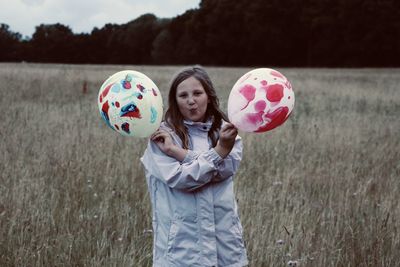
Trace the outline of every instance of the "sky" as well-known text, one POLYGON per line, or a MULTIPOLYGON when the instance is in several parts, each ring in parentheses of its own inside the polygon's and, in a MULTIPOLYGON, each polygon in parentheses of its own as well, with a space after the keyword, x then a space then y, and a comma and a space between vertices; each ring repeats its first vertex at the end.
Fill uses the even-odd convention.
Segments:
POLYGON ((101 28, 108 23, 123 24, 135 19, 141 15, 148 13, 152 13, 160 18, 171 18, 184 13, 186 10, 199 7, 200 0, 0 0, 0 22, 9 25, 9 30, 13 32, 19 32, 24 37, 31 37, 35 30, 35 27, 41 24, 51 24, 60 23, 71 28, 74 33, 90 33, 94 27, 101 28))

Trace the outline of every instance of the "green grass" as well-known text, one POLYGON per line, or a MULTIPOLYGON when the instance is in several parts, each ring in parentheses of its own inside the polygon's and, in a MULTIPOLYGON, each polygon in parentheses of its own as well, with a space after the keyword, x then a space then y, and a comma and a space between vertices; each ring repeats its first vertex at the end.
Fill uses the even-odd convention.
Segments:
MULTIPOLYGON (((296 97, 295 109, 289 120, 283 126, 263 134, 240 133, 244 141, 244 158, 234 182, 251 266, 286 266, 289 260, 297 260, 303 266, 397 266, 400 262, 400 205, 399 201, 400 183, 400 71, 395 69, 278 69, 292 81, 296 97)), ((0 174, 0 266, 151 266, 152 244, 150 202, 140 159, 148 140, 122 137, 110 130, 101 119, 97 107, 97 93, 102 83, 109 75, 124 69, 133 69, 145 73, 160 87, 166 105, 168 84, 173 74, 181 67, 61 65, 20 64, 0 64, 0 94, 2 111, 0 115, 0 174), (82 85, 86 80, 90 91, 86 94, 82 94, 82 85)), ((226 111, 228 95, 235 81, 251 68, 220 68, 208 67, 208 71, 218 90, 222 107, 226 111)))

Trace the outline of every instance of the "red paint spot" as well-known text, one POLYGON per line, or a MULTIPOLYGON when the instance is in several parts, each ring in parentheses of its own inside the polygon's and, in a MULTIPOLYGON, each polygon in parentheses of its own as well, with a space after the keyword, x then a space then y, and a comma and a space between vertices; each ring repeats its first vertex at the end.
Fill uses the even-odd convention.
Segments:
POLYGON ((131 89, 131 83, 128 81, 124 80, 122 83, 124 89, 131 89))
POLYGON ((105 97, 106 97, 110 90, 110 89, 114 83, 111 83, 113 84, 109 84, 108 87, 107 85, 101 94, 100 97, 100 102, 102 102, 105 97))
POLYGON ((256 88, 254 86, 250 85, 245 85, 238 91, 249 101, 253 100, 255 96, 256 88))
POLYGON ((120 107, 120 103, 119 102, 115 102, 115 105, 118 109, 120 107))
POLYGON ((241 110, 245 109, 249 104, 255 97, 256 88, 254 86, 247 84, 242 87, 241 87, 239 91, 246 99, 247 100, 247 104, 241 110))
POLYGON ((262 86, 267 86, 268 82, 265 80, 263 80, 260 82, 262 86))
POLYGON ((119 130, 118 124, 117 126, 115 123, 114 127, 118 130, 119 130))
POLYGON ((143 97, 140 93, 137 97, 140 101, 143 97))
POLYGON ((266 107, 266 102, 262 100, 259 100, 255 105, 255 109, 257 112, 262 111, 264 111, 266 107))
POLYGON ((246 120, 251 123, 251 124, 256 125, 263 123, 263 120, 262 115, 265 113, 262 111, 255 113, 250 113, 246 114, 246 120))
POLYGON ((290 99, 290 96, 288 96, 288 99, 290 99))
POLYGON ((287 116, 287 115, 289 111, 288 107, 281 107, 276 110, 270 113, 267 113, 265 116, 270 122, 256 130, 255 132, 263 132, 271 130, 279 126, 284 123, 289 116, 287 116))
POLYGON ((136 111, 132 111, 125 114, 120 117, 128 117, 132 119, 132 118, 136 118, 141 119, 141 115, 139 111, 140 110, 134 110, 136 111))
POLYGON ((123 131, 129 134, 130 132, 130 127, 129 123, 126 122, 122 124, 121 127, 123 131))
POLYGON ((153 95, 156 96, 157 96, 157 93, 155 89, 153 87, 152 89, 153 95))
POLYGON ((285 79, 285 78, 280 72, 276 71, 272 71, 269 73, 273 76, 283 79, 285 79))
POLYGON ((102 106, 102 111, 104 114, 107 120, 109 120, 109 114, 108 116, 109 106, 108 101, 106 101, 102 106))
POLYGON ((137 88, 142 92, 144 92, 145 88, 145 86, 144 88, 141 84, 137 84, 137 88))
POLYGON ((267 87, 267 92, 266 96, 269 101, 272 102, 277 102, 281 100, 283 96, 283 91, 284 89, 282 85, 278 84, 274 84, 267 87))

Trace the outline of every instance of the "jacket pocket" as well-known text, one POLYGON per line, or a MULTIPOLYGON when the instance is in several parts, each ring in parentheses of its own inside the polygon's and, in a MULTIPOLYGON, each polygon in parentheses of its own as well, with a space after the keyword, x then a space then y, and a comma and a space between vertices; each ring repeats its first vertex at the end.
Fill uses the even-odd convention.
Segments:
POLYGON ((191 217, 181 218, 183 217, 177 217, 179 218, 174 218, 171 222, 169 229, 167 245, 167 251, 166 255, 168 259, 171 266, 198 266, 199 260, 198 240, 197 225, 195 218, 191 217))
POLYGON ((167 254, 171 254, 173 252, 174 246, 174 242, 179 229, 178 221, 174 219, 174 220, 171 221, 170 227, 168 235, 167 248, 167 254))

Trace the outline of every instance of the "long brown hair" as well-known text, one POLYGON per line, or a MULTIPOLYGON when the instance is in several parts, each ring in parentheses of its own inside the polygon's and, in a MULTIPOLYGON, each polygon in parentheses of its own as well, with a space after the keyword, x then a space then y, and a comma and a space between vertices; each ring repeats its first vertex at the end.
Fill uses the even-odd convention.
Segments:
POLYGON ((212 119, 212 125, 208 135, 212 142, 213 147, 217 144, 218 138, 218 132, 222 124, 222 120, 229 121, 228 117, 223 113, 219 107, 219 100, 212 82, 208 74, 203 67, 196 65, 192 67, 186 67, 176 74, 172 80, 168 96, 168 108, 165 115, 165 121, 175 132, 182 141, 182 147, 189 150, 189 138, 187 129, 183 122, 184 119, 179 110, 176 98, 176 93, 178 85, 185 80, 191 77, 196 78, 202 85, 208 97, 209 102, 207 108, 205 116, 205 121, 212 119))

